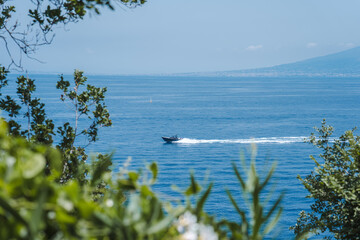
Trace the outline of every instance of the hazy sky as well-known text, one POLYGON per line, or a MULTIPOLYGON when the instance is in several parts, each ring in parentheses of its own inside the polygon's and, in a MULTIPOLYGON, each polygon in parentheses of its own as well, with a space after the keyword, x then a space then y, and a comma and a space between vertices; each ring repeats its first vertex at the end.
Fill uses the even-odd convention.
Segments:
MULTIPOLYGON (((233 70, 262 67, 292 62, 343 50, 360 45, 360 0, 354 0, 226 0, 222 1, 208 0, 149 0, 144 6, 131 10, 118 6, 114 12, 107 10, 100 16, 92 16, 79 23, 67 25, 67 32, 62 28, 56 29, 56 37, 52 45, 41 48, 36 57, 47 63, 43 64, 32 61, 26 61, 24 66, 31 72, 71 73, 75 68, 81 69, 88 73, 103 74, 141 74, 233 70)), ((0 56, 2 62, 4 57, 0 56)))

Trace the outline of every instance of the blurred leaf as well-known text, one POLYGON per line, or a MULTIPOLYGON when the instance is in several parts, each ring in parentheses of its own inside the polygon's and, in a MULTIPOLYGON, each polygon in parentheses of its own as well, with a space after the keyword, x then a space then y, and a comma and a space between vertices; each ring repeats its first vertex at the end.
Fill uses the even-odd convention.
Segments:
POLYGON ((193 174, 191 174, 190 178, 191 182, 189 187, 188 188, 185 192, 185 195, 189 196, 192 195, 199 193, 201 191, 201 187, 200 186, 196 181, 193 174))
POLYGON ((202 212, 204 205, 210 194, 213 184, 212 182, 204 193, 200 198, 197 203, 196 210, 196 216, 200 216, 201 211, 202 212))
POLYGON ((30 155, 30 154, 27 153, 27 159, 21 163, 21 167, 23 171, 23 174, 25 178, 32 178, 34 177, 41 172, 42 172, 46 165, 45 158, 40 154, 35 153, 30 155))
POLYGON ((141 186, 141 187, 140 191, 143 196, 149 196, 153 197, 154 195, 151 190, 150 190, 148 186, 145 185, 141 186))
MULTIPOLYGON (((4 198, 0 196, 0 205, 2 209, 6 212, 10 214, 18 221, 25 226, 29 235, 29 239, 31 239, 31 235, 32 235, 31 229, 29 225, 25 219, 17 212, 17 210, 10 206, 4 198)), ((0 227, 1 229, 1 225, 0 227)))
POLYGON ((149 167, 151 171, 153 176, 152 179, 152 183, 154 183, 156 181, 158 172, 158 168, 156 163, 154 161, 149 167))
POLYGON ((139 176, 139 174, 135 172, 128 172, 129 179, 134 183, 138 180, 139 176))
POLYGON ((62 172, 63 166, 62 158, 60 153, 57 149, 50 147, 49 149, 48 147, 47 158, 49 158, 50 166, 51 169, 54 170, 55 170, 60 173, 62 172))
POLYGON ((44 211, 44 205, 46 202, 48 194, 47 190, 48 190, 46 186, 44 186, 40 191, 37 200, 37 205, 31 215, 30 228, 31 228, 33 233, 37 233, 40 229, 41 225, 43 224, 42 222, 44 211))
POLYGON ((91 184, 93 185, 97 184, 103 175, 104 174, 108 171, 109 171, 109 167, 112 165, 111 156, 105 156, 101 155, 101 157, 98 157, 98 160, 94 162, 93 163, 93 171, 91 180, 91 184))
POLYGON ((273 163, 273 164, 270 169, 265 179, 261 185, 259 189, 260 191, 264 189, 264 188, 269 182, 269 181, 271 178, 274 172, 276 167, 276 163, 273 163))
POLYGON ((238 205, 232 196, 229 190, 226 190, 228 196, 231 202, 235 209, 242 219, 242 220, 246 219, 246 217, 245 212, 244 212, 240 209, 238 205))
POLYGON ((163 219, 157 223, 153 225, 147 230, 147 234, 153 234, 163 230, 168 227, 169 227, 172 222, 173 222, 174 218, 178 216, 185 211, 181 208, 177 208, 172 214, 167 216, 163 219))
POLYGON ((60 224, 75 224, 77 221, 76 217, 72 216, 65 212, 61 210, 57 210, 59 211, 56 211, 56 219, 59 223, 60 224))
POLYGON ((242 189, 245 190, 246 188, 245 182, 243 180, 239 172, 235 163, 233 162, 232 161, 232 166, 236 176, 241 185, 242 189))

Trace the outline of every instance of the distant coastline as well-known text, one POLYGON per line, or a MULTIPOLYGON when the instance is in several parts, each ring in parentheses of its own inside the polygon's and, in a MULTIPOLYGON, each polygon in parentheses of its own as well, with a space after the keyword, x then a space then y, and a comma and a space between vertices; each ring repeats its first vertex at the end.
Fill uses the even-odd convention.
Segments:
POLYGON ((360 77, 360 73, 318 73, 296 72, 240 72, 236 73, 226 72, 201 72, 197 73, 190 73, 176 74, 172 74, 172 76, 189 76, 210 77, 333 77, 338 78, 345 77, 350 78, 354 77, 355 78, 360 77))
POLYGON ((194 72, 190 73, 176 74, 178 76, 217 76, 240 77, 284 77, 291 76, 322 77, 360 77, 360 47, 356 47, 341 52, 308 59, 301 61, 279 65, 271 67, 240 70, 225 71, 203 72, 194 72))
MULTIPOLYGON (((138 74, 118 74, 96 73, 88 73, 88 76, 147 76, 151 77, 156 76, 175 76, 184 77, 188 76, 211 77, 332 77, 336 78, 347 77, 360 77, 360 47, 356 47, 341 52, 308 59, 292 63, 283 64, 269 67, 250 69, 223 71, 192 72, 176 73, 138 74)), ((38 74, 45 75, 58 75, 61 74, 57 72, 35 71, 30 71, 30 75, 38 74)), ((72 73, 62 72, 65 75, 72 75, 72 73)), ((18 73, 22 75, 26 73, 18 73)))

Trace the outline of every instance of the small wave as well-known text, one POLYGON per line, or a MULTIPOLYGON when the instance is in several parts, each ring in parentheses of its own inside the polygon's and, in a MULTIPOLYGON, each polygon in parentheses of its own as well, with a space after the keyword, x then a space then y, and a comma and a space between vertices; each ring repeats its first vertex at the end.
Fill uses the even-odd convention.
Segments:
POLYGON ((184 138, 177 142, 177 143, 184 144, 191 144, 212 143, 234 143, 249 144, 251 143, 264 144, 268 143, 273 144, 284 144, 295 143, 304 142, 305 136, 301 136, 297 137, 277 137, 259 138, 239 139, 208 139, 210 140, 202 139, 198 139, 184 138))

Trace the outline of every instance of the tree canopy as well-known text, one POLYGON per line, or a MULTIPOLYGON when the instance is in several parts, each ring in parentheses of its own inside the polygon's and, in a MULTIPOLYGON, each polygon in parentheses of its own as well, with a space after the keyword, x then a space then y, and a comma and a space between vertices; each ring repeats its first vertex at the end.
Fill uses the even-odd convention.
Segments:
POLYGON ((28 0, 27 2, 21 1, 0 0, 0 38, 10 60, 8 64, 9 67, 14 66, 18 68, 22 68, 22 56, 34 58, 34 54, 38 48, 43 45, 51 44, 54 37, 54 32, 55 26, 64 25, 81 20, 87 15, 91 13, 96 14, 100 14, 102 8, 114 9, 116 4, 132 8, 144 4, 147 0, 61 0, 28 0), (21 54, 16 54, 19 49, 21 54), (24 5, 30 7, 24 9, 24 5))
POLYGON ((311 212, 302 211, 296 225, 290 228, 298 235, 304 232, 311 232, 317 234, 323 233, 327 234, 331 232, 331 236, 325 236, 325 240, 333 237, 336 239, 360 239, 360 229, 359 225, 360 221, 360 136, 354 135, 355 129, 348 131, 337 139, 331 139, 333 132, 333 127, 327 125, 324 119, 321 128, 315 128, 319 135, 317 138, 314 133, 308 141, 323 151, 320 155, 321 162, 312 157, 316 165, 315 170, 309 175, 304 178, 299 178, 309 193, 308 197, 313 199, 314 203, 311 206, 311 212))

